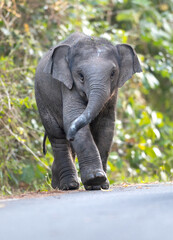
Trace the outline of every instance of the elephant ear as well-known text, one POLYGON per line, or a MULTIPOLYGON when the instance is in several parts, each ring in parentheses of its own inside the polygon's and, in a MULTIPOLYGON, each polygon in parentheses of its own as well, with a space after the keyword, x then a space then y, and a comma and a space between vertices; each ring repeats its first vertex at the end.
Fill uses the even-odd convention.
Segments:
POLYGON ((118 44, 117 46, 116 44, 117 51, 118 51, 120 68, 119 78, 118 85, 119 88, 123 86, 126 81, 132 77, 132 75, 136 73, 137 72, 142 72, 142 70, 137 56, 135 51, 130 45, 126 44, 118 44))
POLYGON ((71 89, 73 85, 73 82, 70 70, 68 65, 67 58, 68 53, 70 46, 68 45, 62 44, 64 45, 59 45, 51 49, 50 48, 50 53, 47 64, 46 65, 44 68, 43 72, 50 74, 53 78, 58 80, 64 84, 68 89, 71 89))

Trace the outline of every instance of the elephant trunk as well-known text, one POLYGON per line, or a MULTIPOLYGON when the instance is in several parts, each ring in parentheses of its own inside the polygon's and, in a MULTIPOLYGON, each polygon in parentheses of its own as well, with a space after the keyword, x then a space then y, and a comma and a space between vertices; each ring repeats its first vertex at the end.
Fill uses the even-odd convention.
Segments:
POLYGON ((76 134, 79 130, 91 122, 99 113, 103 107, 105 103, 109 97, 109 91, 106 91, 105 86, 99 86, 99 88, 96 84, 92 86, 91 89, 89 97, 88 104, 86 108, 82 114, 76 119, 73 121, 68 131, 67 135, 67 139, 71 141, 73 141, 76 134))

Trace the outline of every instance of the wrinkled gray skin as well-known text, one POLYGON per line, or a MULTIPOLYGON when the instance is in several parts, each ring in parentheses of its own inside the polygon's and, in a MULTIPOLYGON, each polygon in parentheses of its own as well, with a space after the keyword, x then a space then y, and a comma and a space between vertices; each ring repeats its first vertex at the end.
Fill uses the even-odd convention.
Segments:
POLYGON ((52 167, 52 187, 64 190, 75 189, 79 189, 79 184, 74 161, 76 153, 78 158, 82 182, 86 189, 109 189, 109 183, 106 176, 106 168, 108 155, 110 150, 114 132, 115 114, 115 108, 118 90, 134 73, 142 71, 136 54, 130 45, 120 44, 115 46, 105 39, 101 38, 90 37, 81 33, 74 33, 65 40, 55 47, 49 50, 42 58, 37 68, 35 82, 35 91, 38 108, 45 131, 51 143, 54 156, 54 161, 52 167))

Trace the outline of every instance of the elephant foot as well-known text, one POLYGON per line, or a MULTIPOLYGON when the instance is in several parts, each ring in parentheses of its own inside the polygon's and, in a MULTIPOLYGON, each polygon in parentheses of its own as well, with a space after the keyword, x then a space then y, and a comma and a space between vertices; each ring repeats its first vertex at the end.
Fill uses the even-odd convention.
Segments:
POLYGON ((82 183, 83 181, 84 186, 101 186, 107 179, 105 172, 102 170, 98 169, 96 170, 92 170, 88 171, 88 170, 83 173, 83 175, 81 172, 82 179, 82 183))
POLYGON ((74 177, 65 177, 59 181, 59 180, 54 177, 52 177, 52 183, 51 181, 52 188, 61 190, 65 191, 66 190, 74 190, 79 189, 79 184, 78 180, 74 177))
POLYGON ((69 164, 63 164, 65 165, 61 166, 60 167, 61 163, 62 162, 54 161, 52 165, 52 180, 51 182, 52 188, 62 190, 74 190, 79 188, 79 182, 76 170, 73 164, 66 162, 69 164))
POLYGON ((75 190, 79 189, 79 182, 73 180, 73 181, 68 182, 64 183, 61 184, 60 182, 60 186, 59 189, 61 190, 65 190, 63 191, 68 190, 75 190))
POLYGON ((107 190, 105 189, 109 189, 109 182, 107 178, 106 180, 101 186, 101 188, 107 190))
POLYGON ((107 178, 106 180, 103 184, 99 185, 89 185, 91 186, 87 185, 84 185, 85 189, 88 190, 98 190, 105 189, 109 189, 109 182, 107 178))

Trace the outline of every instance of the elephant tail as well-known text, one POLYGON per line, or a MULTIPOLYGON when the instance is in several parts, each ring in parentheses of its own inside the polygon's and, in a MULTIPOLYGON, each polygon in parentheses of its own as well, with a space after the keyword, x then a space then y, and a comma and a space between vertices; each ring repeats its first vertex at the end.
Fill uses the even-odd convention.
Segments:
POLYGON ((47 152, 46 145, 46 141, 47 135, 45 131, 43 142, 43 153, 45 156, 47 152))

